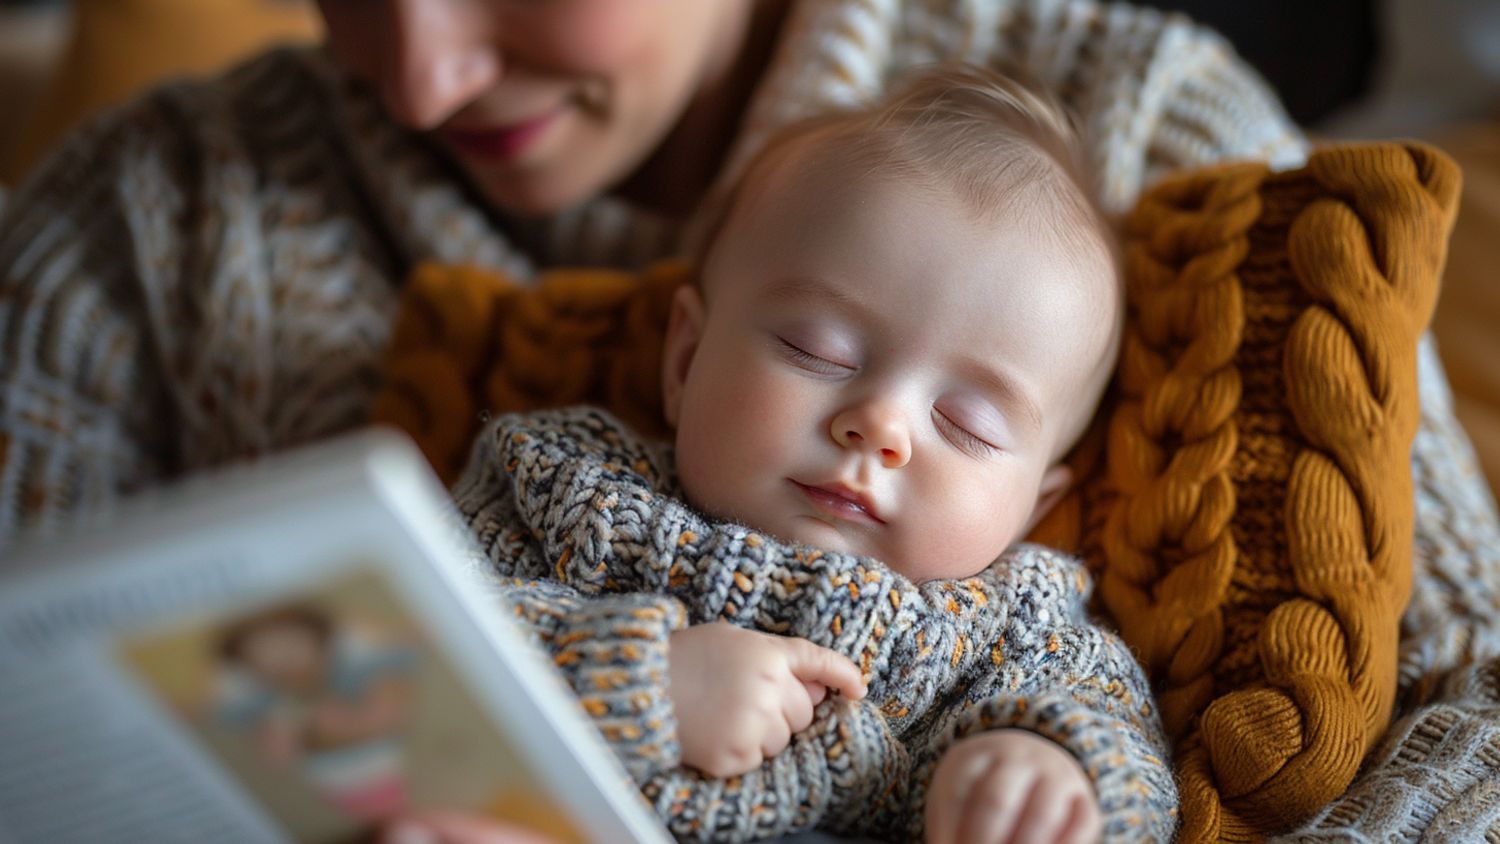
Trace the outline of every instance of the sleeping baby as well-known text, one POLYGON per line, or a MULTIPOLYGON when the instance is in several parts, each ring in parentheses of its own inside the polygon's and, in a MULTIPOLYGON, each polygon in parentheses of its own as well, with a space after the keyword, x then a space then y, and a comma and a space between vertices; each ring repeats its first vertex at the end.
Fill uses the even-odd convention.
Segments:
POLYGON ((676 290, 663 349, 663 410, 676 435, 670 444, 640 437, 607 413, 591 407, 502 416, 487 424, 453 493, 483 550, 486 573, 552 653, 588 711, 675 834, 692 839, 743 840, 802 830, 939 842, 1170 840, 1177 798, 1146 676, 1121 641, 1085 615, 1090 579, 1078 560, 1020 540, 1071 485, 1064 457, 1089 424, 1113 369, 1122 322, 1122 291, 1112 231, 1096 205, 1074 126, 1058 105, 1015 81, 973 68, 945 66, 927 71, 873 107, 796 124, 768 142, 703 226, 696 282, 676 290))

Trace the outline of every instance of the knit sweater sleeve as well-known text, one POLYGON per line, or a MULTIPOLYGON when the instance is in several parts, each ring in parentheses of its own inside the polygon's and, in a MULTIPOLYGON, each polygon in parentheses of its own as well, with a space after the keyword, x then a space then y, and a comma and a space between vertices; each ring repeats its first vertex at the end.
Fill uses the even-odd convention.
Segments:
POLYGON ((959 685, 959 700, 920 726, 910 740, 913 757, 912 789, 905 818, 893 821, 905 827, 913 838, 920 837, 927 786, 944 754, 958 741, 992 729, 1022 729, 1052 740, 1075 756, 1093 783, 1104 821, 1106 841, 1170 841, 1176 825, 1177 794, 1169 763, 1169 748, 1144 672, 1123 642, 1112 632, 1090 622, 1082 608, 1090 582, 1077 559, 1037 546, 1022 546, 1006 556, 1008 565, 998 573, 1006 618, 988 645, 990 668, 968 686, 959 685))
POLYGON ((117 498, 187 472, 320 439, 365 423, 390 335, 400 280, 413 263, 428 259, 501 268, 527 278, 524 255, 472 200, 430 148, 384 118, 374 101, 343 81, 323 50, 275 50, 213 79, 174 82, 85 124, 11 194, 0 222, 0 553, 22 529, 56 535, 77 513, 107 509, 117 498))
POLYGON ((853 702, 833 696, 815 708, 813 724, 793 736, 788 747, 756 769, 736 777, 717 779, 683 767, 658 774, 642 790, 675 837, 684 841, 753 841, 815 830, 839 834, 890 833, 869 827, 870 817, 886 817, 906 800, 910 763, 904 744, 895 736, 880 709, 866 701, 853 702))
POLYGON ((55 535, 78 513, 107 509, 116 499, 183 473, 325 437, 364 422, 387 337, 398 271, 368 197, 359 193, 345 128, 332 115, 337 96, 306 53, 270 53, 216 80, 176 82, 96 118, 69 137, 12 195, 0 223, 0 549, 24 529, 55 535))
POLYGON ((0 225, 0 551, 9 544, 23 526, 51 532, 73 511, 92 509, 117 496, 161 477, 173 461, 170 431, 177 419, 165 392, 158 355, 168 350, 151 346, 143 285, 173 285, 178 268, 165 253, 176 247, 183 197, 165 189, 154 191, 153 203, 132 202, 131 192, 156 179, 169 184, 176 178, 163 170, 183 152, 160 111, 143 106, 81 133, 12 196, 0 225))
POLYGON ((516 509, 513 485, 501 466, 489 459, 481 441, 467 467, 452 489, 459 514, 475 544, 470 564, 477 582, 486 583, 499 604, 509 609, 545 649, 581 702, 582 708, 637 782, 642 784, 680 765, 680 751, 668 690, 668 646, 670 633, 687 623, 682 605, 670 597, 641 593, 586 592, 548 577, 552 565, 516 509))

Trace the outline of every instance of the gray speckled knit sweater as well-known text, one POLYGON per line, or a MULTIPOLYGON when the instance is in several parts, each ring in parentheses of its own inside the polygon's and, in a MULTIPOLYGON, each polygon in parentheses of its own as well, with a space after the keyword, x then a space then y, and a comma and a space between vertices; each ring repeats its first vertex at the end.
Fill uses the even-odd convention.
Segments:
POLYGON ((974 578, 915 584, 871 559, 789 545, 739 525, 711 521, 680 502, 667 446, 642 441, 601 410, 581 409, 502 417, 486 426, 454 495, 486 554, 478 563, 553 653, 593 717, 678 837, 706 840, 748 840, 813 828, 904 840, 920 840, 924 790, 942 753, 957 740, 987 729, 1024 728, 1054 740, 1076 755, 1096 786, 1109 840, 1169 840, 1176 823, 1177 794, 1166 760, 1166 743, 1144 673, 1119 639, 1084 616, 1089 579, 1076 560, 1038 546, 1019 544, 974 578), (715 781, 680 766, 664 678, 668 632, 680 625, 716 621, 806 639, 847 655, 864 669, 870 695, 858 703, 834 699, 819 708, 816 723, 787 750, 746 776, 715 781))

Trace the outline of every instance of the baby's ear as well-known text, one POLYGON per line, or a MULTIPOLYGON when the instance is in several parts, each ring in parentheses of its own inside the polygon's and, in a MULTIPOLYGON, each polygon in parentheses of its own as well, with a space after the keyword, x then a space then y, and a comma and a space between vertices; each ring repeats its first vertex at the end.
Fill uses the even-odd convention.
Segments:
POLYGON ((1032 513, 1021 535, 1025 536, 1061 501, 1072 485, 1074 479, 1071 467, 1064 463, 1060 463, 1048 469, 1042 477, 1039 487, 1038 497, 1032 513))
POLYGON ((699 344, 704 324, 705 309, 701 294, 695 284, 685 284, 677 289, 674 295, 662 353, 662 379, 663 413, 669 425, 676 429, 687 376, 699 344))

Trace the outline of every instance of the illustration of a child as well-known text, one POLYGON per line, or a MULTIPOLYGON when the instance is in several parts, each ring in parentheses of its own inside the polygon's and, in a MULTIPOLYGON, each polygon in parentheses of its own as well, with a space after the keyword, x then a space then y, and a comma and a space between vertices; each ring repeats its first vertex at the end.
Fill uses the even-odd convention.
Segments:
POLYGON ((295 766, 314 790, 351 818, 375 822, 407 808, 407 777, 404 767, 404 731, 409 722, 412 673, 416 667, 416 650, 348 624, 338 624, 331 613, 309 603, 279 606, 238 621, 225 630, 218 639, 219 677, 215 715, 220 722, 249 736, 267 761, 295 766))
POLYGON ((1118 638, 1086 617, 1089 577, 1075 558, 1019 541, 1071 484, 1063 458, 1088 426, 1113 369, 1124 311, 1114 233, 1096 206, 1076 129, 1058 105, 1022 85, 979 69, 945 66, 924 74, 873 107, 798 124, 770 141, 746 169, 704 237, 698 284, 677 291, 663 354, 665 413, 676 432, 673 445, 641 439, 603 411, 586 408, 503 416, 487 426, 454 493, 495 582, 554 655, 593 717, 676 834, 739 841, 808 828, 930 842, 1170 840, 1177 801, 1164 738, 1144 673, 1118 638))

